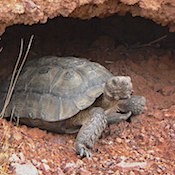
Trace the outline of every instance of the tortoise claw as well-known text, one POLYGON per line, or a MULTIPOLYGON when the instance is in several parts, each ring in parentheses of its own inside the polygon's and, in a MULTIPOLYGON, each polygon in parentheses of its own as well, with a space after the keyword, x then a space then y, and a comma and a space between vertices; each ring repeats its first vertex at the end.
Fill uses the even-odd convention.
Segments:
POLYGON ((87 149, 81 148, 80 153, 80 157, 87 157, 88 158, 92 157, 92 153, 87 149))
POLYGON ((78 144, 76 147, 77 154, 81 155, 80 156, 80 157, 84 157, 91 158, 92 157, 92 153, 86 146, 82 144, 78 144))

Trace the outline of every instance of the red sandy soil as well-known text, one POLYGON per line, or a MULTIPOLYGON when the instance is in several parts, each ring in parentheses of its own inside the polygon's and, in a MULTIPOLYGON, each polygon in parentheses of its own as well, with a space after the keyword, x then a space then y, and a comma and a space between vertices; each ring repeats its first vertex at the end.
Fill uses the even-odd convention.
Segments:
MULTIPOLYGON (((146 96, 147 104, 144 114, 131 118, 131 122, 123 121, 117 125, 112 125, 107 128, 102 137, 95 145, 93 152, 93 157, 89 159, 85 158, 82 159, 75 154, 74 143, 76 135, 63 135, 51 133, 34 128, 29 128, 25 126, 15 126, 3 119, 0 119, 0 174, 4 175, 8 174, 29 175, 43 174, 46 175, 71 175, 75 174, 80 175, 106 175, 108 174, 123 175, 127 174, 132 175, 153 175, 161 174, 171 175, 175 174, 175 55, 173 49, 161 48, 154 48, 155 45, 148 47, 137 45, 133 47, 127 47, 120 44, 116 46, 112 37, 101 36, 91 42, 86 48, 86 40, 80 39, 71 41, 64 51, 57 51, 57 55, 63 55, 69 54, 87 58, 99 62, 105 66, 115 75, 129 75, 132 79, 134 87, 134 94, 146 96)), ((11 68, 3 67, 11 61, 3 59, 0 77, 11 68)), ((31 55, 39 51, 33 47, 31 55)), ((5 47, 1 54, 5 57, 5 47)), ((38 42, 36 38, 34 42, 38 42)), ((43 43, 41 38, 40 43, 43 43)))

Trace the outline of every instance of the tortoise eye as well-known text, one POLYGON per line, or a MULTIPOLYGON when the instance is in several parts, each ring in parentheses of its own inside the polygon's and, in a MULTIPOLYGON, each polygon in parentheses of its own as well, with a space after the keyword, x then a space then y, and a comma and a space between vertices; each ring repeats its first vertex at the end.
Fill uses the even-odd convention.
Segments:
POLYGON ((134 91, 133 89, 131 92, 131 95, 133 95, 134 91))

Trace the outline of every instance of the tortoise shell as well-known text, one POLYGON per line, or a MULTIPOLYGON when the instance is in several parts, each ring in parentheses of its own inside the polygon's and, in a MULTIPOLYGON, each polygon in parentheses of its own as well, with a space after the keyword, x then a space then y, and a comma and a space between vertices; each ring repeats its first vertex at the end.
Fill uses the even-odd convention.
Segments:
MULTIPOLYGON (((94 103, 97 97, 99 97, 103 92, 105 82, 113 75, 109 71, 98 63, 92 62, 86 59, 81 59, 74 57, 63 57, 49 56, 47 57, 43 57, 39 59, 35 59, 27 62, 18 80, 10 103, 7 109, 5 116, 9 116, 11 112, 13 107, 15 107, 14 115, 17 117, 29 117, 33 119, 39 119, 51 122, 64 120, 69 118, 73 116, 82 110, 87 108, 94 103)), ((6 94, 8 85, 1 90, 1 94, 6 94)))

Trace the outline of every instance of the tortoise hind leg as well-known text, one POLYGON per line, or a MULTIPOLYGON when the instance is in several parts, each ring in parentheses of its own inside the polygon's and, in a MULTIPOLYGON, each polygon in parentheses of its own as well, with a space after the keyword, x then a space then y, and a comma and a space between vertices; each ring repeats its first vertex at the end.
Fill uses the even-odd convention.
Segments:
POLYGON ((103 109, 98 107, 95 108, 95 107, 88 111, 87 109, 87 115, 89 115, 88 117, 84 117, 87 119, 82 125, 76 139, 75 146, 77 154, 80 154, 81 157, 85 156, 87 157, 91 157, 92 155, 90 149, 93 148, 94 143, 98 140, 104 130, 107 125, 106 115, 105 114, 103 109))

